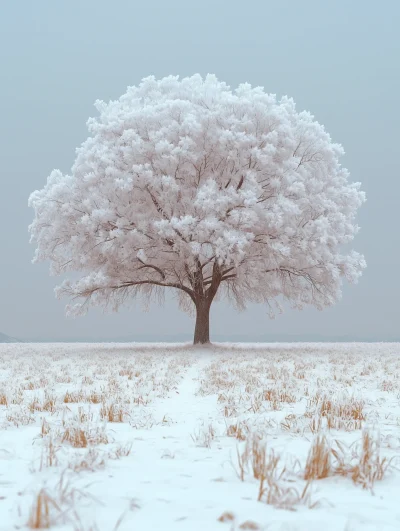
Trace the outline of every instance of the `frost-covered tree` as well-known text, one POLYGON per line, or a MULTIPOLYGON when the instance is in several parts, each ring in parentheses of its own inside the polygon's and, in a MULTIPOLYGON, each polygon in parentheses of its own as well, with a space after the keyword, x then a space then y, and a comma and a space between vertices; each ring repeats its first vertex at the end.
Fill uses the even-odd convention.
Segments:
POLYGON ((350 183, 348 171, 338 163, 343 150, 308 112, 297 112, 293 100, 286 97, 278 100, 261 88, 242 83, 235 91, 212 75, 180 79, 172 76, 159 80, 148 76, 136 87, 130 87, 118 101, 96 102, 99 117, 88 120, 89 137, 77 150, 75 162, 69 175, 53 170, 43 190, 32 193, 28 203, 35 209, 35 218, 30 227, 31 239, 38 242, 34 262, 50 260, 52 275, 75 271, 74 281, 66 280, 56 290, 57 296, 68 295, 76 302, 67 307, 67 314, 84 314, 90 305, 116 309, 127 300, 139 294, 149 297, 170 288, 174 289, 184 310, 196 312, 194 343, 209 342, 209 315, 211 305, 217 295, 224 295, 241 309, 250 301, 267 303, 272 314, 285 299, 298 309, 309 304, 321 309, 339 300, 343 276, 351 282, 356 281, 365 265, 364 257, 355 252, 343 252, 358 230, 355 220, 356 211, 365 199, 359 183, 350 183))

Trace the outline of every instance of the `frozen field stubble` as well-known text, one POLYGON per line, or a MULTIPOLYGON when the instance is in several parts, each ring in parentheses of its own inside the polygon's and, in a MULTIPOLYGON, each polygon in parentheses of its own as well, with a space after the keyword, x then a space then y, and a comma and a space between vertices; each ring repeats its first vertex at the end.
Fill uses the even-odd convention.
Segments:
POLYGON ((397 500, 400 483, 400 344, 334 344, 216 345, 206 349, 164 344, 7 344, 0 347, 0 530, 52 527, 65 530, 161 529, 277 529, 320 530, 397 529, 400 525, 400 511, 397 500))

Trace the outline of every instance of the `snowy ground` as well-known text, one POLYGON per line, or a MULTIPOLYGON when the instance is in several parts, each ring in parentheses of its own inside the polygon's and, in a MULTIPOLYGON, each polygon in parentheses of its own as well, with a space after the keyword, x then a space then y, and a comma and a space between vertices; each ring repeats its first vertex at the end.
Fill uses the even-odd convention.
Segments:
POLYGON ((166 530, 198 531, 253 529, 321 531, 400 530, 400 344, 217 345, 201 351, 182 345, 74 344, 0 344, 0 531, 49 527, 65 531, 166 530))

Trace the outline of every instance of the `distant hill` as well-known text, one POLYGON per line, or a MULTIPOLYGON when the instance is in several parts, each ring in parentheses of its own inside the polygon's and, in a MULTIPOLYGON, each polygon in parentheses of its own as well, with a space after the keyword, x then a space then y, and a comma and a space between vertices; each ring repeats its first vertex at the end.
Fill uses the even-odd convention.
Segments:
POLYGON ((0 334, 0 343, 12 343, 19 342, 21 341, 17 339, 6 335, 1 333, 0 334))

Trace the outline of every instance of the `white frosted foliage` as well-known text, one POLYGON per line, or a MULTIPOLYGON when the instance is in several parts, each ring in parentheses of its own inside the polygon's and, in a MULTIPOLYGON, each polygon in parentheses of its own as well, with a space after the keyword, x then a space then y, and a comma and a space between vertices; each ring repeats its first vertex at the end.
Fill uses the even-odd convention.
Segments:
POLYGON ((340 297, 342 278, 355 282, 365 266, 364 257, 348 248, 358 229, 354 218, 365 198, 358 183, 350 183, 348 171, 338 162, 343 151, 309 112, 297 112, 293 100, 286 97, 279 100, 259 87, 244 84, 233 90, 210 74, 205 79, 196 75, 182 80, 172 76, 159 80, 149 76, 136 87, 132 87, 117 101, 95 103, 100 116, 88 120, 90 136, 77 151, 75 162, 68 176, 54 169, 43 189, 32 194, 29 201, 36 214, 29 231, 37 245, 34 261, 50 260, 52 274, 74 273, 74 280, 64 282, 57 290, 58 295, 68 294, 74 301, 69 308, 70 313, 84 313, 91 304, 114 309, 140 292, 147 296, 166 287, 174 287, 184 310, 206 299, 210 304, 217 293, 228 296, 240 309, 249 301, 271 303, 282 298, 299 308, 309 304, 321 308, 333 304, 340 297))

